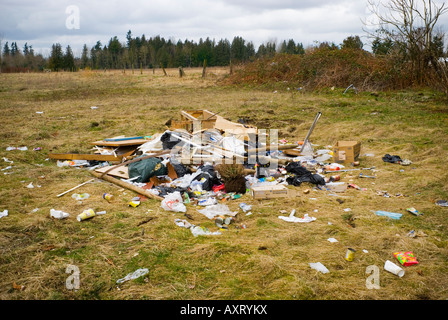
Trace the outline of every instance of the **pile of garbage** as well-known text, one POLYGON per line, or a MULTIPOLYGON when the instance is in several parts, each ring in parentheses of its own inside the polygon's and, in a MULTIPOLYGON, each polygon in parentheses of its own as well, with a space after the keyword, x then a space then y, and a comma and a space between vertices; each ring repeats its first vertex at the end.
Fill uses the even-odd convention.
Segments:
MULTIPOLYGON (((181 121, 168 120, 166 131, 147 136, 130 137, 120 136, 92 142, 94 153, 78 154, 49 154, 49 158, 56 159, 58 167, 67 166, 88 168, 90 173, 96 177, 116 184, 136 192, 141 195, 161 201, 162 208, 167 211, 186 212, 185 204, 189 203, 204 208, 198 211, 211 219, 219 218, 217 225, 224 229, 233 220, 224 217, 234 217, 236 213, 229 210, 225 201, 237 199, 246 193, 255 200, 285 197, 296 197, 299 193, 293 188, 304 184, 311 184, 323 190, 339 192, 340 188, 331 186, 337 181, 339 177, 325 177, 326 172, 344 169, 343 163, 333 163, 333 150, 330 148, 314 151, 314 147, 309 141, 309 137, 322 113, 318 113, 304 141, 289 142, 283 139, 279 140, 275 131, 260 130, 253 126, 238 122, 233 122, 207 110, 191 111, 181 111, 181 121)), ((250 214, 250 204, 241 209, 250 214)), ((139 206, 138 196, 130 205, 139 206)), ((359 155, 358 149, 352 158, 356 159, 359 155)))
MULTIPOLYGON (((298 186, 306 185, 318 190, 326 191, 333 195, 352 189, 363 191, 357 184, 342 181, 337 173, 347 172, 356 173, 357 178, 376 179, 376 167, 361 168, 359 164, 361 145, 360 141, 339 141, 333 146, 320 147, 310 143, 309 138, 321 114, 317 114, 304 140, 291 142, 277 137, 274 131, 260 130, 243 122, 235 123, 207 110, 186 112, 181 110, 181 121, 169 120, 165 131, 150 136, 128 137, 120 136, 92 142, 95 152, 91 154, 50 154, 49 157, 58 160, 58 166, 86 167, 92 175, 133 191, 142 196, 159 200, 163 209, 167 211, 187 213, 186 203, 196 206, 198 212, 210 219, 214 219, 219 229, 225 229, 234 221, 238 212, 230 211, 226 201, 238 199, 247 194, 254 200, 298 197, 298 186)), ((204 234, 217 234, 180 220, 175 223, 191 230, 195 235, 204 234)), ((290 214, 278 218, 290 222, 314 222, 314 216, 294 217, 294 210, 290 214)), ((413 162, 407 159, 402 160, 399 156, 386 154, 382 161, 407 165, 413 162)), ((375 214, 399 220, 401 214, 377 210, 375 214)), ((240 207, 247 216, 251 214, 251 205, 241 202, 240 207)), ((140 197, 135 197, 128 205, 135 207, 140 206, 140 197)), ((414 208, 408 208, 408 212, 418 216, 423 214, 414 208)), ((79 221, 95 216, 86 211, 79 221)), ((377 194, 386 197, 390 196, 387 191, 378 191, 377 194)), ((309 193, 309 188, 305 189, 301 188, 304 194, 309 193)), ((61 196, 78 186, 57 196, 61 196)))

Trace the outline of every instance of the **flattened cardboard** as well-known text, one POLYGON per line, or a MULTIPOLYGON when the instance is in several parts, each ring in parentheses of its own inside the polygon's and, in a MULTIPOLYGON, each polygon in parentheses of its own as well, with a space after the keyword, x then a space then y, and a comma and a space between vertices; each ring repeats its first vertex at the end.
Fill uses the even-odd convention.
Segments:
POLYGON ((295 190, 290 189, 283 185, 275 185, 271 186, 266 186, 254 187, 250 188, 250 193, 253 199, 269 199, 289 197, 294 197, 298 195, 297 191, 295 190))

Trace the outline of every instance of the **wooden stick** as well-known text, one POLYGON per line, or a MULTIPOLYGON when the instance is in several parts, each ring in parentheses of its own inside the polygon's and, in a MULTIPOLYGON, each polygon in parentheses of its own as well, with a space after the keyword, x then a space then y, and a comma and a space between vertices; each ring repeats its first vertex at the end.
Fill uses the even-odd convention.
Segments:
POLYGON ((64 195, 69 192, 74 190, 82 186, 95 180, 96 179, 92 179, 88 181, 87 181, 72 188, 62 193, 57 195, 57 197, 63 196, 64 195))
POLYGON ((145 189, 136 186, 124 181, 120 180, 108 175, 103 175, 94 171, 89 171, 92 175, 96 177, 112 183, 124 188, 128 189, 142 195, 146 196, 146 197, 158 200, 163 200, 164 198, 154 194, 145 189))

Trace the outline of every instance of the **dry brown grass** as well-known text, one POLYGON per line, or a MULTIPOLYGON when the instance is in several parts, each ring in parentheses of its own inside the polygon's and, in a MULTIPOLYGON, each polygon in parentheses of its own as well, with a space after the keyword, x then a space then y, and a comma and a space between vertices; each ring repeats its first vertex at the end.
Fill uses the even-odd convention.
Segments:
MULTIPOLYGON (((200 69, 185 69, 186 77, 179 78, 177 69, 167 70, 169 76, 165 77, 161 71, 120 71, 37 74, 1 74, 0 107, 3 114, 0 156, 14 161, 11 174, 3 175, 0 185, 0 211, 9 210, 9 216, 0 219, 0 299, 209 299, 376 300, 447 299, 447 209, 435 206, 433 200, 448 198, 446 167, 444 161, 447 157, 447 107, 429 92, 382 93, 378 98, 367 93, 342 95, 339 89, 318 94, 254 89, 220 86, 219 81, 229 70, 208 68, 208 77, 202 79, 200 69), (58 168, 55 161, 45 159, 50 152, 89 152, 92 141, 119 135, 150 135, 164 130, 166 120, 179 118, 178 110, 208 109, 234 121, 242 116, 261 128, 279 129, 279 136, 294 141, 303 139, 317 111, 324 113, 311 138, 314 144, 324 147, 345 139, 362 141, 362 154, 373 153, 374 157, 361 156, 361 167, 377 166, 376 180, 358 178, 357 172, 340 174, 343 181, 356 183, 366 191, 351 189, 334 197, 318 189, 304 194, 312 185, 296 187, 301 193, 296 199, 255 201, 247 195, 228 203, 231 210, 237 210, 240 202, 253 204, 252 215, 247 216, 239 211, 237 224, 246 224, 246 229, 231 228, 218 236, 194 238, 189 231, 174 225, 174 218, 185 218, 184 214, 165 212, 158 201, 146 200, 137 209, 127 206, 134 194, 112 184, 98 180, 60 198, 56 195, 92 178, 84 169, 58 168), (394 260, 393 251, 412 250, 420 262, 417 266, 407 267, 403 279, 381 270, 385 260, 394 260), (81 286, 78 291, 68 290, 65 286, 67 264, 79 266, 81 286), (366 289, 366 268, 369 264, 380 267, 380 290, 366 289), (306 213, 317 218, 313 223, 295 224, 280 220, 278 216, 287 214, 295 208, 297 218, 306 213), (151 270, 146 278, 117 285, 115 281, 144 266, 151 270), (385 153, 397 154, 414 162, 408 167, 385 163, 380 159, 385 153), (108 214, 80 223, 75 216, 88 208, 106 210, 108 214), (374 215, 376 209, 403 213, 401 220, 392 220, 374 215), (70 218, 62 221, 51 219, 48 212, 53 207, 70 213, 70 218), (310 270, 309 262, 322 262, 330 271, 329 275, 310 270), (355 227, 349 226, 343 218, 345 208, 352 208, 355 227), (355 260, 349 263, 343 259, 348 246, 356 249, 355 260), (79 203, 70 197, 74 192, 91 194, 90 198, 79 203), (428 237, 409 238, 405 235, 412 229, 424 231, 428 237), (417 218, 404 211, 410 205, 425 213, 417 218), (28 151, 5 151, 6 146, 27 145, 28 151), (105 191, 115 195, 115 201, 108 203, 100 197, 105 191), (393 197, 386 198, 376 195, 378 190, 387 190, 393 197), (13 289, 13 282, 26 288, 20 291, 13 289), (42 187, 25 188, 31 182, 42 187), (331 243, 326 240, 335 237, 339 242, 331 243), (398 192, 406 196, 395 197, 398 192)), ((188 212, 195 219, 189 222, 204 225, 214 232, 218 228, 189 204, 188 212)), ((0 159, 2 170, 9 164, 0 159)))

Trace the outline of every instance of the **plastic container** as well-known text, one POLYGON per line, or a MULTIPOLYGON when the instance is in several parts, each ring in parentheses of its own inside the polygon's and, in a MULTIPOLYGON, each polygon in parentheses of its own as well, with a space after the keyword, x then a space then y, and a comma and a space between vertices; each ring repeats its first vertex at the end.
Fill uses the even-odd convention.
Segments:
POLYGON ((108 193, 104 193, 103 195, 103 199, 104 199, 110 202, 113 198, 113 195, 108 193))
POLYGON ((394 274, 400 277, 403 277, 405 272, 402 268, 392 262, 388 260, 385 263, 384 268, 385 270, 394 274))
POLYGON ((93 209, 88 209, 86 210, 85 210, 80 214, 77 216, 77 220, 80 221, 86 220, 94 217, 95 215, 95 213, 93 209))

